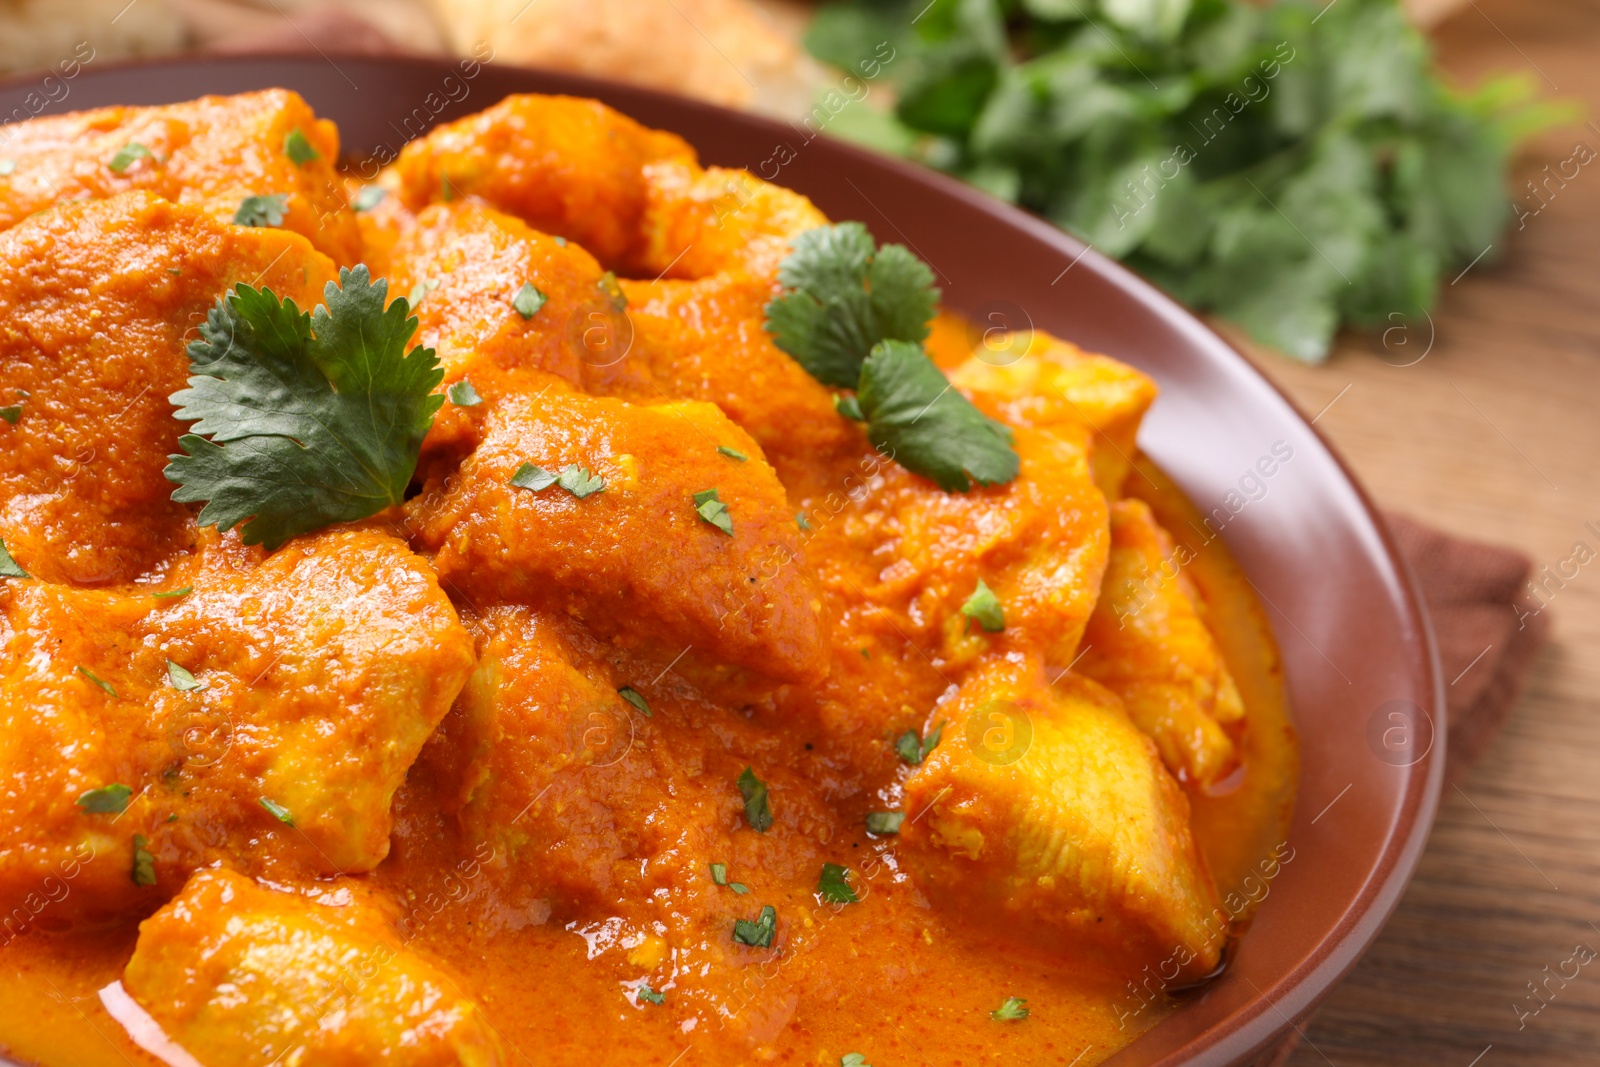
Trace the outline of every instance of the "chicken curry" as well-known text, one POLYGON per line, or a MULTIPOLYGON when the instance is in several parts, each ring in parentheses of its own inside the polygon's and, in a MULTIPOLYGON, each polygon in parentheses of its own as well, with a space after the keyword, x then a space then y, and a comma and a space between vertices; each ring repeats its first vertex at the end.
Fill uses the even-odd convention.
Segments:
POLYGON ((0 152, 0 1050, 22 1063, 194 1065, 1095 1064, 1135 1038, 1218 969, 1281 864, 1297 758, 1268 627, 1212 527, 1137 450, 1136 431, 1157 390, 1140 371, 1037 332, 995 338, 937 311, 931 272, 912 254, 746 173, 701 166, 687 143, 585 99, 519 96, 415 139, 370 186, 342 174, 337 129, 278 89, 162 107, 104 109, 19 124, 0 152))

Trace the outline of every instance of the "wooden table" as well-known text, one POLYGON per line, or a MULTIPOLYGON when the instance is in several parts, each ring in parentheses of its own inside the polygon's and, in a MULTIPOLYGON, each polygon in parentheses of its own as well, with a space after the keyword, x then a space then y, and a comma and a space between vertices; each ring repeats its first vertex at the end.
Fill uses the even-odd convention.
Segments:
MULTIPOLYGON (((1376 946, 1315 1015, 1292 1067, 1431 1064, 1445 1067, 1600 1064, 1600 957, 1563 985, 1557 974, 1580 946, 1600 950, 1600 560, 1594 559, 1552 599, 1553 639, 1507 729, 1460 788, 1449 790, 1416 878, 1376 946), (1549 1004, 1534 1012, 1529 982, 1549 1004)), ((1326 365, 1309 369, 1262 351, 1251 356, 1312 415, 1329 405, 1317 423, 1351 463, 1380 504, 1468 537, 1518 546, 1543 567, 1569 558, 1579 540, 1600 553, 1600 537, 1583 525, 1600 518, 1600 166, 1598 157, 1445 292, 1432 317, 1437 331, 1429 351, 1426 325, 1405 337, 1348 337, 1326 365)), ((1448 71, 1465 79, 1507 70, 1529 70, 1547 92, 1583 101, 1595 122, 1551 133, 1536 144, 1529 172, 1570 157, 1577 142, 1600 154, 1600 4, 1592 0, 1477 0, 1437 30, 1441 60, 1448 71)))

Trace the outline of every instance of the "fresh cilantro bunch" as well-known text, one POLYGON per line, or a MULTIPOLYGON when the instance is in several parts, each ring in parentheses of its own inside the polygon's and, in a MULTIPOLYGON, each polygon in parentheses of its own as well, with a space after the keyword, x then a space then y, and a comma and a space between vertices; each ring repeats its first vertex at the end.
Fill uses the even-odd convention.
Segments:
POLYGON ((444 376, 432 349, 406 346, 418 325, 403 297, 386 306, 387 282, 371 280, 366 266, 356 266, 325 287, 325 303, 309 314, 269 291, 241 284, 220 296, 188 352, 193 373, 186 388, 170 396, 178 419, 194 422, 164 474, 179 485, 172 498, 182 502, 206 502, 198 521, 227 530, 244 521, 243 541, 275 548, 289 538, 335 522, 361 519, 402 501, 417 462, 421 443, 444 399, 432 393, 444 376))
POLYGON ((974 483, 992 485, 1012 481, 1020 469, 1010 429, 984 415, 954 388, 921 348, 940 297, 930 269, 901 245, 877 246, 861 223, 847 222, 799 234, 777 275, 785 291, 766 305, 766 328, 776 344, 822 383, 856 390, 855 398, 839 398, 840 414, 863 421, 872 445, 910 470, 931 479, 947 492, 968 492, 974 483))
POLYGON ((1494 79, 1468 95, 1451 90, 1430 70, 1428 45, 1392 0, 1284 0, 1264 6, 1237 0, 928 0, 841 0, 821 9, 806 41, 818 57, 849 68, 889 40, 897 57, 883 68, 897 95, 892 116, 857 106, 838 116, 828 130, 935 165, 1046 217, 1143 273, 1195 307, 1212 309, 1298 359, 1320 361, 1339 325, 1369 326, 1422 317, 1432 306, 1441 278, 1488 251, 1509 216, 1504 181, 1510 150, 1520 138, 1567 115, 1559 106, 1533 104, 1530 80, 1494 79))

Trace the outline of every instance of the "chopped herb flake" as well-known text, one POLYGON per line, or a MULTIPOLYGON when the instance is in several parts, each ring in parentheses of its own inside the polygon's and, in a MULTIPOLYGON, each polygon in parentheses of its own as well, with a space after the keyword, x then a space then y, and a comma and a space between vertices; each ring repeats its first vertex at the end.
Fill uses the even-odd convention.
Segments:
POLYGON ((133 792, 129 786, 117 783, 83 792, 76 801, 77 805, 84 813, 99 814, 120 814, 126 810, 133 792))
POLYGON ((1012 997, 1008 997, 1000 1007, 990 1013, 992 1019, 996 1021, 1015 1021, 1027 1018, 1031 1011, 1025 1007, 1027 999, 1012 997))
POLYGON ((175 590, 155 592, 150 595, 154 598, 161 599, 178 598, 186 596, 193 592, 193 587, 186 586, 175 590))
POLYGON ((75 670, 82 675, 113 698, 117 698, 118 694, 112 685, 99 677, 87 668, 79 665, 75 670))
POLYGON ((384 187, 377 185, 366 185, 351 199, 351 206, 354 211, 359 212, 369 211, 378 206, 387 196, 387 191, 384 187))
POLYGON ((963 604, 959 612, 968 619, 968 628, 970 632, 971 624, 974 620, 987 632, 999 632, 1004 630, 1005 625, 1002 605, 996 596, 980 577, 975 590, 963 604))
POLYGON ((29 578, 28 574, 13 558, 6 546, 4 540, 0 537, 0 577, 13 578, 29 578))
POLYGON ((477 406, 482 403, 482 399, 469 379, 463 379, 449 386, 447 392, 450 401, 458 406, 467 407, 477 406))
POLYGON ((840 1067, 872 1067, 872 1065, 866 1062, 864 1055, 858 1052, 849 1052, 840 1058, 840 1067))
POLYGON ((619 696, 647 717, 652 717, 652 712, 645 698, 635 689, 630 686, 624 686, 618 689, 619 696))
POLYGON ((881 835, 898 834, 905 818, 904 812, 885 811, 867 813, 865 821, 866 829, 871 833, 881 835))
POLYGON ((199 682, 190 671, 173 661, 167 660, 169 679, 173 687, 180 691, 194 691, 204 688, 204 683, 199 682))
POLYGON ((696 512, 703 521, 717 528, 729 536, 733 536, 731 517, 725 504, 721 502, 716 488, 696 492, 692 498, 696 512))
POLYGON ((156 884, 156 877, 154 867, 154 856, 145 848, 149 841, 142 835, 136 833, 133 837, 133 859, 131 871, 132 882, 140 886, 152 886, 156 884))
POLYGON ((738 776, 737 785, 745 802, 745 815, 748 823, 754 830, 765 833, 773 824, 774 820, 770 809, 767 785, 754 775, 752 768, 748 767, 738 776))
POLYGON ((233 218, 235 224, 257 227, 281 225, 285 216, 289 194, 268 194, 248 196, 243 199, 233 218))
POLYGON ((597 283, 598 288, 604 293, 615 309, 619 311, 626 309, 628 305, 628 300, 614 272, 606 271, 600 278, 597 283))
POLYGON ((123 173, 137 160, 147 158, 154 158, 153 153, 145 146, 136 142, 131 142, 117 151, 108 164, 109 168, 119 174, 123 173))
POLYGON ((915 766, 923 762, 938 744, 942 733, 942 722, 934 728, 924 739, 914 730, 908 731, 897 740, 895 748, 905 763, 915 766))
POLYGON ((605 484, 603 477, 592 473, 586 468, 575 465, 567 465, 556 479, 556 484, 576 497, 580 499, 604 490, 605 484))
POLYGON ((857 422, 863 422, 864 418, 857 397, 840 394, 834 394, 833 401, 835 409, 839 415, 857 422))
POLYGON ((636 993, 639 999, 658 1006, 664 1003, 664 994, 653 990, 646 982, 637 987, 636 993))
POLYGON ((524 283, 512 299, 512 306, 524 320, 531 319, 544 306, 547 301, 546 295, 531 283, 524 283))
POLYGON ((851 904, 859 902, 859 898, 848 882, 849 868, 837 864, 823 863, 816 891, 826 903, 851 904))
POLYGON ((726 877, 726 865, 719 863, 711 863, 710 866, 713 882, 720 886, 724 886, 733 890, 736 894, 743 895, 749 892, 748 887, 738 882, 727 882, 726 877))
POLYGON ((732 448, 725 446, 717 446, 717 452, 738 462, 745 463, 749 457, 745 454, 732 448))
POLYGON ((295 827, 296 823, 293 816, 289 810, 265 796, 261 796, 258 800, 260 805, 280 822, 289 827, 295 827))
POLYGON ((741 919, 735 922, 733 937, 734 942, 760 948, 767 948, 771 946, 776 927, 776 909, 771 905, 762 907, 757 920, 753 922, 741 919))
POLYGON ((310 142, 302 130, 296 128, 286 135, 283 147, 284 152, 295 165, 301 167, 311 162, 321 158, 320 154, 310 142))
POLYGON ((22 406, 19 404, 4 407, 0 407, 0 418, 2 418, 8 423, 15 425, 20 419, 22 412, 22 406))
POLYGON ((554 484, 557 480, 557 476, 533 464, 524 462, 517 469, 511 477, 510 484, 516 487, 536 491, 540 491, 554 484))

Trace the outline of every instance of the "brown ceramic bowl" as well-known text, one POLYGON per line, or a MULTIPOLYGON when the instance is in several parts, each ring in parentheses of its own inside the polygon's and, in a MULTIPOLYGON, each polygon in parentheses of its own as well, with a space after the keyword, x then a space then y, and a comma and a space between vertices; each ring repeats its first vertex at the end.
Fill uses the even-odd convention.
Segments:
POLYGON ((337 121, 347 152, 387 157, 435 124, 479 110, 514 92, 545 92, 597 97, 646 124, 686 136, 707 163, 741 167, 807 194, 832 218, 862 220, 880 239, 906 243, 934 267, 947 305, 978 321, 1033 325, 1136 365, 1158 380, 1163 393, 1145 423, 1140 444, 1205 512, 1222 504, 1275 442, 1288 442, 1294 457, 1227 522, 1222 536, 1261 596, 1276 632, 1303 751, 1298 807, 1289 838, 1295 858, 1281 870, 1228 971, 1110 1062, 1120 1067, 1212 1067, 1248 1063, 1309 1011, 1374 941, 1414 870, 1431 826, 1443 771, 1444 702, 1433 638, 1419 594, 1380 519, 1341 461, 1288 401, 1220 338, 1155 288, 1050 225, 941 175, 781 124, 641 89, 527 70, 436 61, 334 56, 232 57, 102 68, 90 64, 68 82, 14 82, 0 89, 0 120, 110 104, 158 104, 282 85, 303 94, 320 115, 337 121), (1398 724, 1410 728, 1411 744, 1394 748, 1387 733, 1398 724))

